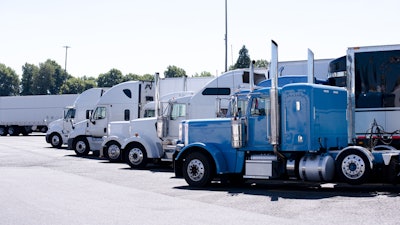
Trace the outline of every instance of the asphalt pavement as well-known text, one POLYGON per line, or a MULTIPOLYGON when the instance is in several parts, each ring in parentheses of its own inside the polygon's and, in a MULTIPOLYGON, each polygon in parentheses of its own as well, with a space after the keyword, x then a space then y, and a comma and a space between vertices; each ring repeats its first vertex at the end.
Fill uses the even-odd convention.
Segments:
POLYGON ((399 186, 374 184, 358 186, 352 186, 340 184, 308 184, 292 182, 275 182, 249 183, 234 187, 219 183, 213 183, 210 187, 202 189, 190 188, 183 179, 175 178, 171 167, 164 165, 150 165, 144 170, 132 170, 124 163, 112 163, 94 156, 78 157, 71 150, 51 148, 44 140, 44 135, 36 135, 0 138, 0 224, 114 224, 400 224, 400 217, 398 208, 400 204, 399 186))

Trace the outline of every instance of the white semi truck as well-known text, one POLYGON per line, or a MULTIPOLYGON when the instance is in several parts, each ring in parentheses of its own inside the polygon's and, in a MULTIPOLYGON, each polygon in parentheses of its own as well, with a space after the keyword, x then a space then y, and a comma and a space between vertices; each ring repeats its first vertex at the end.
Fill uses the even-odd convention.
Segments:
POLYGON ((134 119, 139 118, 144 116, 144 106, 149 102, 154 101, 154 88, 153 82, 143 81, 128 81, 114 86, 106 91, 97 102, 93 113, 89 119, 76 123, 73 128, 68 137, 68 149, 73 149, 79 157, 86 155, 91 151, 97 154, 101 147, 102 139, 107 133, 108 123, 114 121, 128 121, 134 119))
POLYGON ((42 95, 20 96, 12 96, 0 97, 0 135, 4 136, 8 134, 12 136, 21 134, 26 135, 34 131, 41 132, 46 132, 48 128, 49 123, 58 119, 63 118, 63 111, 66 106, 73 104, 78 95, 76 94, 66 94, 64 95, 42 95))
MULTIPOLYGON (((122 156, 124 161, 133 168, 142 168, 149 162, 153 161, 157 162, 162 161, 172 162, 172 155, 174 151, 179 130, 178 127, 181 121, 186 119, 201 118, 212 118, 225 116, 228 106, 228 102, 232 93, 239 89, 249 87, 250 78, 248 69, 238 69, 223 74, 211 80, 193 95, 187 95, 175 98, 165 98, 161 101, 156 100, 157 104, 156 111, 157 118, 141 119, 131 121, 128 125, 129 127, 117 125, 109 129, 110 132, 103 142, 103 151, 105 156, 111 156, 118 152, 118 157, 122 156), (120 134, 125 133, 125 135, 120 134)), ((265 69, 255 74, 255 82, 257 83, 266 79, 265 69)), ((158 93, 155 98, 158 99, 158 93)))
POLYGON ((47 143, 49 143, 53 146, 51 147, 60 148, 63 144, 66 145, 68 140, 68 136, 74 124, 89 118, 97 102, 107 89, 105 88, 91 88, 81 93, 76 99, 73 105, 65 108, 64 113, 64 118, 60 119, 54 121, 49 124, 45 139, 47 143))

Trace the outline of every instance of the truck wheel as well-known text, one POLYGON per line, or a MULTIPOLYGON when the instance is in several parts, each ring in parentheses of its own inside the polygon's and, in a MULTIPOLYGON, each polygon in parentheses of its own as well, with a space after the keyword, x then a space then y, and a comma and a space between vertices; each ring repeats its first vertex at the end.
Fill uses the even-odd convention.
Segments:
POLYGON ((5 127, 0 127, 0 136, 6 136, 7 135, 7 131, 5 127))
POLYGON ((121 161, 121 148, 119 143, 114 141, 112 141, 106 144, 106 148, 104 154, 104 156, 112 162, 116 162, 121 161))
POLYGON ((367 157, 361 152, 357 150, 352 149, 342 153, 338 158, 336 164, 337 162, 337 172, 341 180, 349 184, 354 184, 352 185, 360 184, 364 183, 368 178, 371 170, 369 161, 367 157))
POLYGON ((52 146, 52 147, 56 148, 60 148, 62 145, 62 140, 61 136, 57 133, 52 133, 50 136, 50 142, 52 146))
POLYGON ((14 126, 10 126, 9 128, 8 126, 8 134, 11 136, 15 136, 19 135, 18 127, 14 126))
POLYGON ((88 142, 87 142, 86 138, 80 137, 75 142, 74 149, 75 153, 79 156, 87 156, 90 150, 88 142))
POLYGON ((203 154, 198 152, 193 152, 195 153, 191 153, 185 158, 183 166, 183 176, 186 181, 190 186, 199 187, 204 187, 210 184, 212 179, 213 179, 212 173, 213 167, 209 159, 203 154))
POLYGON ((146 166, 147 162, 147 156, 146 152, 143 147, 137 146, 130 146, 125 152, 125 159, 128 165, 132 168, 143 168, 146 166))

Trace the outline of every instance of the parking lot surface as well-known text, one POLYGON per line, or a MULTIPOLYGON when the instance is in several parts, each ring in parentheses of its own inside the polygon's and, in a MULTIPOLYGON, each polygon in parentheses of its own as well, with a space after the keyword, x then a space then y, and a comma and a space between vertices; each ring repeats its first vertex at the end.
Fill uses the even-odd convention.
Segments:
POLYGON ((73 151, 53 148, 46 142, 43 134, 35 134, 30 136, 0 137, 0 224, 399 224, 400 186, 373 184, 354 186, 339 184, 309 184, 290 182, 279 182, 247 183, 240 186, 232 186, 214 182, 210 187, 202 189, 190 188, 183 179, 174 177, 173 169, 167 165, 150 165, 144 170, 133 170, 125 163, 112 163, 94 156, 77 157, 73 151))

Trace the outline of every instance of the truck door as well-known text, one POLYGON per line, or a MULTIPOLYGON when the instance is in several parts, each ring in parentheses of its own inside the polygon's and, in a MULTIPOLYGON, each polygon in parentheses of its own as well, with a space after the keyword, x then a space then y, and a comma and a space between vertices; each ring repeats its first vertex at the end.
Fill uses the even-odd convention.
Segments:
POLYGON ((75 108, 69 108, 65 113, 64 119, 63 122, 63 131, 64 133, 68 133, 72 130, 72 126, 74 122, 76 110, 75 108))
POLYGON ((93 116, 91 117, 88 129, 88 135, 90 136, 97 137, 101 137, 106 135, 107 133, 108 120, 109 116, 107 115, 108 111, 106 106, 98 106, 93 114, 93 116))
POLYGON ((248 144, 247 147, 251 147, 264 146, 268 142, 267 131, 268 127, 267 126, 267 114, 269 110, 266 106, 270 105, 269 99, 262 97, 256 97, 252 99, 251 104, 250 114, 248 117, 248 127, 247 140, 248 144))

